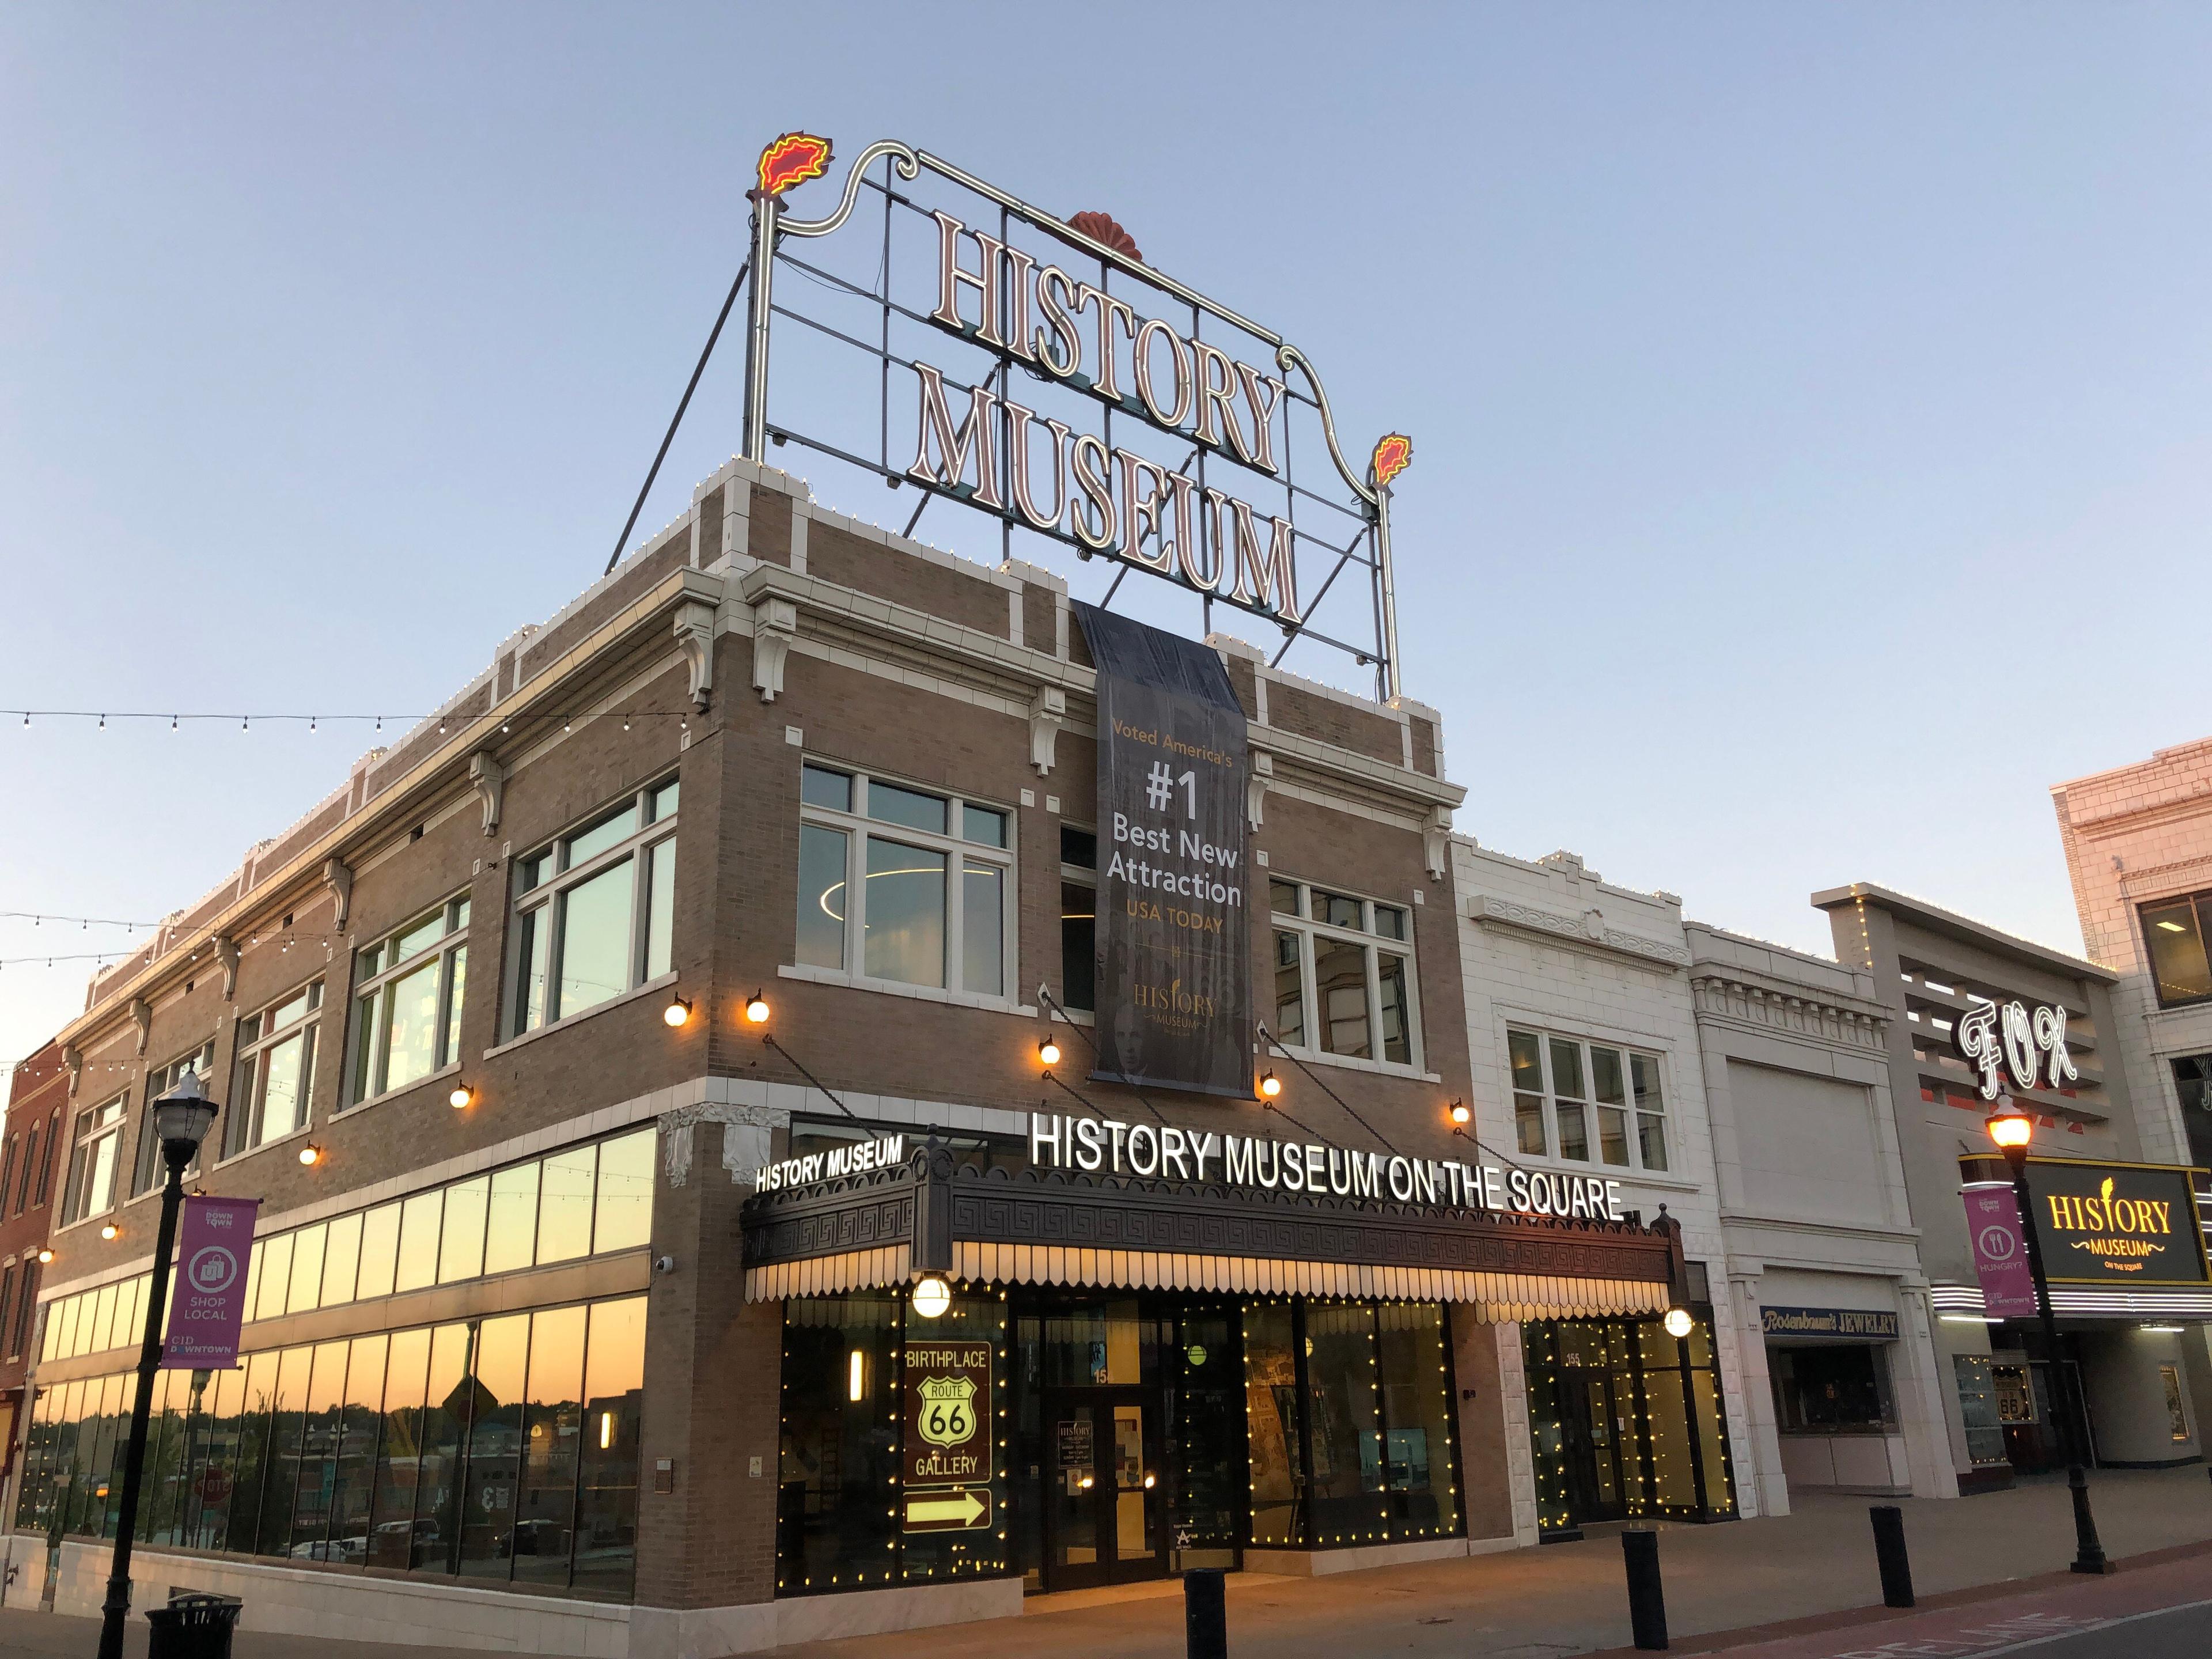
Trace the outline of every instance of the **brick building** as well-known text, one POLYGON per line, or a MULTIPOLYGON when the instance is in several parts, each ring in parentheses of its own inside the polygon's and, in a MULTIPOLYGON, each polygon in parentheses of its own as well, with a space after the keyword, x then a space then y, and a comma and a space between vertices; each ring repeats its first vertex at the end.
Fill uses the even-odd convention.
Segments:
POLYGON ((1249 948, 1261 1036, 1246 1095, 1135 1089, 1093 1075, 1097 675, 1060 578, 1017 562, 986 568, 833 511, 790 476, 735 459, 696 489, 692 509, 556 617, 504 642, 484 672, 95 983, 87 1012, 62 1034, 64 1134, 19 1534, 58 1536, 57 1606, 96 1605, 158 1183, 147 1103, 193 1067, 223 1105, 194 1182, 262 1202, 240 1370, 163 1373, 137 1558, 142 1582, 240 1593, 251 1626, 595 1655, 738 1652, 822 1632, 1011 1613, 1028 1590, 1152 1576, 1198 1563, 1310 1572, 1513 1540, 1518 1353, 1497 1334, 1546 1317, 1649 1319, 1687 1290, 1680 1242, 1562 1173, 1520 1188, 1454 1134, 1449 1103, 1482 1094, 1469 1065, 1440 734, 1431 710, 1357 697, 1281 672, 1227 634, 1208 640, 1250 736, 1249 948), (934 1353, 981 1366, 1003 1437, 983 1476, 898 1502, 923 1420, 900 1412, 902 1378, 934 1353), (1090 1175, 1074 1154, 1079 1119, 1113 1135, 1112 1165, 1090 1175), (925 1316, 908 1285, 941 1267, 950 1305, 925 1316), (1040 1042, 1070 1051, 1047 1078, 1040 1042))
POLYGON ((67 1089, 65 1071, 58 1046, 50 1042, 11 1069, 6 1119, 0 1125, 0 1493, 12 1487, 22 1434, 29 1353, 42 1267, 37 1258, 47 1240, 55 1144, 61 1130, 67 1089))

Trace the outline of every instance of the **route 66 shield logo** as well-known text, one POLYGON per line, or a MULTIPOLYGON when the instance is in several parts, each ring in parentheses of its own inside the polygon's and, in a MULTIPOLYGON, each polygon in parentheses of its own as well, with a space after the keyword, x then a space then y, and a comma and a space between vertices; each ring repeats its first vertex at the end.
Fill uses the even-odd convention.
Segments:
POLYGON ((921 1404, 917 1425, 924 1439, 940 1448, 953 1448, 970 1439, 975 1433, 975 1381, 968 1376, 939 1376, 927 1378, 921 1385, 921 1404))

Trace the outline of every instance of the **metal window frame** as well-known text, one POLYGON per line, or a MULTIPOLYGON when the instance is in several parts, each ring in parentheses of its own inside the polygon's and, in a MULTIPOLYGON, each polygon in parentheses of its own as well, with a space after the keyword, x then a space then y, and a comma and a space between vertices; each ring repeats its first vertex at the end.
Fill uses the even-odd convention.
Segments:
POLYGON ((1542 1079, 1543 1119, 1548 1149, 1541 1154, 1522 1153, 1526 1157, 1542 1157, 1549 1162, 1590 1170, 1622 1169, 1632 1174, 1672 1177, 1674 1174, 1671 1159, 1675 1148, 1667 1127, 1672 1118, 1665 1105, 1664 1055, 1658 1051, 1608 1039, 1599 1039, 1550 1027, 1507 1022, 1508 1060, 1505 1093, 1510 1105, 1512 1096, 1531 1092, 1513 1084, 1510 1061, 1511 1036, 1519 1032, 1537 1041, 1542 1079), (1600 1047, 1622 1054, 1626 1103, 1618 1109, 1624 1112, 1630 1161, 1627 1164, 1610 1164, 1602 1159, 1601 1137, 1593 1121, 1589 1139, 1594 1156, 1585 1159, 1572 1158, 1554 1149, 1560 1145, 1557 1109, 1559 1100, 1549 1046, 1553 1040, 1574 1043, 1582 1050, 1587 1093, 1566 1098, 1595 1112, 1601 1106, 1594 1091, 1594 1068, 1589 1051, 1600 1047), (1647 1115, 1658 1118, 1671 1161, 1665 1169, 1651 1169, 1644 1163, 1637 1120, 1643 1109, 1637 1104, 1633 1079, 1633 1060, 1639 1055, 1662 1066, 1662 1109, 1647 1115))
POLYGON ((805 754, 801 766, 844 775, 854 787, 850 798, 862 805, 842 811, 800 799, 800 823, 845 832, 847 902, 843 973, 857 986, 907 985, 866 973, 866 840, 870 836, 947 856, 943 985, 920 988, 984 998, 1012 1008, 1018 1000, 1011 981, 1018 976, 1019 875, 1018 809, 994 800, 907 780, 898 775, 805 754), (1002 872, 1000 986, 990 991, 975 990, 954 981, 964 981, 965 910, 965 858, 996 866, 1002 872), (878 780, 896 788, 945 801, 947 826, 961 823, 963 809, 970 805, 1004 814, 1009 830, 1006 846, 996 848, 868 816, 864 810, 868 786, 878 780))
MULTIPOLYGON (((261 1062, 264 1054, 300 1031, 308 1034, 303 1067, 302 1096, 307 1108, 307 1121, 286 1133, 295 1133, 313 1122, 312 1089, 321 1047, 319 1027, 328 991, 326 975, 319 975, 279 996, 237 1022, 239 1029, 248 1020, 265 1020, 270 1014, 302 994, 311 998, 307 1012, 274 1032, 264 1028, 252 1042, 234 1045, 229 1111, 244 1114, 233 1121, 247 1124, 249 1134, 258 1132, 268 1083, 267 1069, 261 1062), (250 1064, 256 1068, 252 1087, 242 1091, 238 1083, 241 1069, 250 1064)), ((237 1146, 228 1146, 227 1132, 224 1148, 217 1158, 220 1164, 273 1142, 258 1137, 237 1146)))
POLYGON ((454 953, 467 944, 474 914, 471 890, 465 888, 354 953, 356 968, 367 949, 380 952, 434 914, 444 916, 447 932, 404 960, 383 964, 379 972, 350 986, 346 1020, 349 1040, 346 1046, 342 1111, 374 1101, 392 1091, 385 1080, 388 1075, 390 1024, 380 1005, 375 1013, 376 1047, 367 1060, 374 1079, 362 1079, 358 1024, 364 1003, 374 999, 380 1006, 393 982, 420 968, 427 957, 436 955, 439 969, 436 1036, 432 1074, 459 1056, 445 1054, 454 999, 465 991, 453 972, 454 953), (454 924, 457 907, 471 904, 471 921, 454 924))
POLYGON ((1273 928, 1298 936, 1302 1008, 1306 1041, 1282 1045, 1302 1059, 1370 1064, 1392 1074, 1425 1071, 1425 1049, 1417 953, 1413 937, 1396 940, 1373 931, 1376 906, 1407 913, 1407 906, 1346 889, 1341 884, 1320 884, 1293 876, 1271 872, 1268 878, 1297 889, 1298 915, 1287 917, 1273 909, 1271 895, 1267 919, 1273 928), (1319 993, 1315 968, 1315 940, 1322 938, 1363 945, 1370 1048, 1377 1051, 1366 1057, 1340 1054, 1320 1044, 1319 993), (1380 1054, 1382 1031, 1379 953, 1387 953, 1405 962, 1409 1061, 1389 1060, 1380 1054), (1311 916, 1315 888, 1333 896, 1358 901, 1362 925, 1355 929, 1317 921, 1311 916))
MULTIPOLYGON (((680 777, 672 770, 626 793, 640 825, 623 840, 600 850, 580 865, 568 867, 570 842, 605 819, 622 798, 602 804, 568 829, 538 844, 532 852, 509 861, 514 868, 540 857, 550 857, 556 867, 529 890, 514 895, 510 902, 507 970, 501 979, 510 988, 501 1010, 501 1036, 509 1040, 586 1012, 611 998, 562 1014, 555 1012, 565 944, 568 896, 572 891, 629 859, 633 860, 629 905, 629 943, 625 960, 627 983, 612 996, 623 994, 646 981, 645 965, 650 945, 649 880, 653 853, 664 843, 673 844, 680 824, 681 805, 665 817, 642 823, 650 799, 680 777), (539 945, 544 954, 541 995, 534 1000, 534 1020, 524 1002, 528 992, 520 973, 525 934, 533 915, 544 915, 539 945)), ((441 1033, 449 1015, 441 1001, 441 1033)))

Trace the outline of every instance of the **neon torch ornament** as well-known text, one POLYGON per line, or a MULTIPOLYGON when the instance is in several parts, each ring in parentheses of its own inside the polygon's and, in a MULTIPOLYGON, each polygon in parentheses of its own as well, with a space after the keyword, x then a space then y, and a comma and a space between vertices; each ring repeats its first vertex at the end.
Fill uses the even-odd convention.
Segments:
POLYGON ((801 183, 824 175, 832 157, 832 146, 829 139, 795 131, 781 135, 763 149, 757 167, 757 186, 747 193, 754 204, 754 239, 750 258, 750 306, 746 345, 746 396, 741 447, 744 457, 757 464, 764 460, 767 441, 766 407, 773 270, 781 195, 801 183))
POLYGON ((780 136, 764 149, 759 158, 756 198, 777 198, 797 185, 824 175, 832 158, 832 145, 828 139, 795 131, 780 136))
POLYGON ((1371 465, 1376 488, 1378 491, 1389 489, 1395 479, 1409 467, 1413 456, 1412 440, 1406 434, 1392 433, 1379 440, 1373 453, 1371 465))

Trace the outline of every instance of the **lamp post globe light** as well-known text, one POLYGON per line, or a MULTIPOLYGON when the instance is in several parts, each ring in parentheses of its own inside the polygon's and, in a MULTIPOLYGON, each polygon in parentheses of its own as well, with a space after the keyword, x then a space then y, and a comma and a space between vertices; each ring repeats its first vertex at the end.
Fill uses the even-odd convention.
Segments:
POLYGON ((185 1170, 206 1135, 218 1109, 207 1097, 197 1072, 188 1072, 152 1105, 155 1128, 167 1167, 126 1455, 117 1534, 98 1649, 98 1659, 121 1659, 131 1595, 130 1566, 144 1460, 152 1387, 162 1353, 162 1323, 185 1170))
POLYGON ((2103 1575, 2114 1571, 2103 1549, 2092 1513, 2078 1427, 2081 1418, 2071 1376, 2063 1363, 2028 1187, 2027 1164, 2034 1127, 2033 1117, 2007 1096, 1986 1121, 1985 1128, 2008 1165, 2033 1284, 2056 1409, 2062 1417, 2062 1435, 2069 1462, 2068 1480, 2077 1538, 2077 1555, 2069 1566, 2076 1573, 2103 1575))

